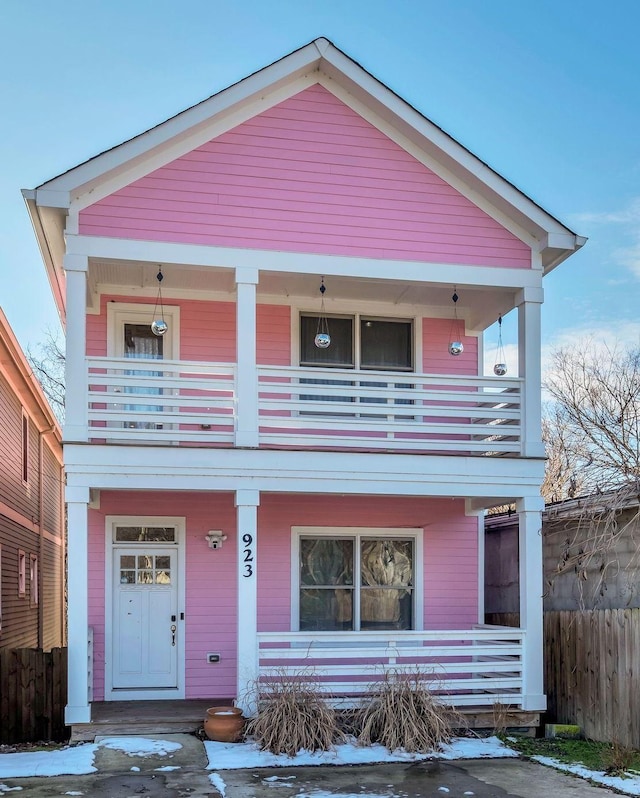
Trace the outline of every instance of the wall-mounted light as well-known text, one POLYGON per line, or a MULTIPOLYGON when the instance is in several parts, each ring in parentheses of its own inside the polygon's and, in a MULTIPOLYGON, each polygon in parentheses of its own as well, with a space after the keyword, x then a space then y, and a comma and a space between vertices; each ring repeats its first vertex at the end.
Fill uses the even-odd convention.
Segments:
POLYGON ((223 542, 226 541, 227 537, 222 531, 218 530, 209 530, 205 538, 208 544, 209 548, 214 549, 218 549, 222 548, 223 542))

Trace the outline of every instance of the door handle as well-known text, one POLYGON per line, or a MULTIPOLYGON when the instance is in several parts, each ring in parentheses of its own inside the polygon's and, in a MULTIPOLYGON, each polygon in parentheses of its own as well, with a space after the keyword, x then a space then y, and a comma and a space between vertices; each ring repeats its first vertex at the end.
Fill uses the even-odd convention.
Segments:
POLYGON ((176 631, 177 627, 176 624, 172 624, 170 628, 171 629, 172 641, 172 646, 176 646, 176 631))

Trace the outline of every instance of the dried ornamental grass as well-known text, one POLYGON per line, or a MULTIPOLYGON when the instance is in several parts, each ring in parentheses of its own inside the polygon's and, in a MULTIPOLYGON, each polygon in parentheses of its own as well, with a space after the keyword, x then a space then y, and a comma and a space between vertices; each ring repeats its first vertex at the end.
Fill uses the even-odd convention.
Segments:
POLYGON ((362 709, 362 728, 357 739, 360 745, 382 744, 391 752, 401 748, 408 752, 427 753, 438 749, 442 744, 450 741, 453 729, 464 725, 462 718, 452 707, 446 706, 437 701, 427 687, 425 678, 419 674, 404 674, 388 673, 383 681, 373 687, 370 702, 362 709))
POLYGON ((344 735, 339 731, 335 710, 329 706, 317 685, 304 674, 288 675, 274 678, 266 683, 260 682, 259 708, 257 715, 248 722, 245 735, 253 737, 261 750, 267 750, 274 754, 293 756, 300 750, 315 751, 326 751, 331 749, 335 742, 343 741, 344 735))

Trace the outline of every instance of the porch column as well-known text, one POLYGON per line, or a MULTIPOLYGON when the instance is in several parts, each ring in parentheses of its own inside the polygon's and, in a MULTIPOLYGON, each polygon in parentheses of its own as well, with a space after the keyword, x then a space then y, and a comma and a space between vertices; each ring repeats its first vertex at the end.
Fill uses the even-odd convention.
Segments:
POLYGON ((68 607, 67 611, 68 623, 68 700, 65 710, 65 723, 70 724, 91 722, 91 709, 89 703, 89 658, 88 635, 88 521, 89 488, 81 487, 67 487, 65 494, 67 506, 68 530, 68 607))
POLYGON ((257 634, 257 512, 260 499, 258 490, 236 490, 235 503, 237 510, 238 569, 237 689, 236 704, 243 709, 245 715, 250 716, 255 713, 257 697, 256 692, 256 685, 259 673, 257 634))
POLYGON ((254 448, 258 447, 258 386, 256 356, 256 288, 259 278, 257 268, 237 268, 235 275, 237 290, 236 321, 236 352, 237 374, 236 390, 237 414, 235 441, 236 446, 254 448))
POLYGON ((519 375, 524 381, 522 402, 521 453, 524 457, 545 457, 545 452, 541 437, 541 305, 543 301, 543 288, 524 288, 515 301, 518 307, 518 333, 519 375))
POLYGON ((543 682, 543 649, 544 645, 543 622, 543 557, 542 534, 542 512, 545 503, 541 497, 529 497, 518 500, 516 504, 519 526, 519 572, 520 594, 520 627, 525 630, 523 658, 523 710, 540 711, 546 709, 546 699, 543 682))
POLYGON ((88 438, 88 377, 86 363, 86 290, 88 263, 88 256, 65 254, 64 259, 64 268, 66 275, 66 359, 65 363, 66 403, 65 421, 63 435, 64 442, 86 442, 88 438))

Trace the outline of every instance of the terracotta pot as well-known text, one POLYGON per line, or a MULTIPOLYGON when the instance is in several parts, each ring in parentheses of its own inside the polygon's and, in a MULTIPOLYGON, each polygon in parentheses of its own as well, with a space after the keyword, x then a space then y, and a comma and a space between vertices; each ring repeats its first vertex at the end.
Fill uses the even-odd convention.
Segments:
POLYGON ((210 740, 222 742, 238 742, 241 738, 245 720, 241 709, 229 706, 209 707, 204 723, 204 729, 207 736, 210 740))

